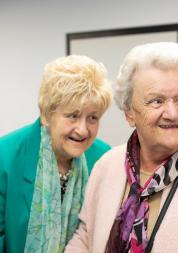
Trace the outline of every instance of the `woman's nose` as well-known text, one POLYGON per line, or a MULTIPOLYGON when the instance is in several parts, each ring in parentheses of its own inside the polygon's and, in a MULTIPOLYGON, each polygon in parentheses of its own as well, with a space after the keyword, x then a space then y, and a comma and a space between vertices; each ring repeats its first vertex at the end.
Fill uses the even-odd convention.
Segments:
POLYGON ((76 130, 77 133, 83 137, 87 137, 88 133, 88 129, 86 120, 85 119, 81 119, 83 120, 79 120, 77 123, 76 130))
POLYGON ((174 102, 173 100, 170 100, 166 102, 165 105, 163 116, 165 119, 174 120, 178 120, 178 107, 174 102))

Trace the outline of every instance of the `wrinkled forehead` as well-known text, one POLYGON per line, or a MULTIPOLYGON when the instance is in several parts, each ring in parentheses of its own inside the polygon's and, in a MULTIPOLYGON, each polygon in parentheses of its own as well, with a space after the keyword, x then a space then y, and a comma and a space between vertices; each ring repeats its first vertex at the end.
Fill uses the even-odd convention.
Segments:
POLYGON ((69 104, 69 107, 76 108, 80 109, 79 110, 83 109, 90 108, 90 107, 94 109, 94 108, 98 110, 102 109, 101 108, 101 102, 99 101, 94 97, 89 97, 91 98, 84 98, 77 100, 79 101, 74 101, 74 102, 69 104))
POLYGON ((73 100, 68 101, 68 103, 63 105, 58 106, 66 110, 73 111, 81 111, 86 109, 90 109, 98 111, 98 110, 100 111, 101 110, 101 106, 100 102, 95 98, 97 97, 84 97, 80 98, 73 100))
POLYGON ((176 68, 162 69, 153 67, 149 67, 151 68, 138 70, 133 79, 133 92, 139 94, 147 92, 156 93, 164 93, 174 91, 178 91, 178 69, 176 68))

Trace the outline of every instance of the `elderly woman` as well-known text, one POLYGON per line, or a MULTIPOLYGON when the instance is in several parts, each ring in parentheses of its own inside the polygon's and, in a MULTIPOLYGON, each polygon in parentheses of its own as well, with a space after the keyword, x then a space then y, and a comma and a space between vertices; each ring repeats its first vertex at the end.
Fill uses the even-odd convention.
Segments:
POLYGON ((40 118, 35 123, 0 138, 0 253, 61 253, 74 232, 78 225, 78 216, 82 203, 86 183, 91 170, 96 160, 111 147, 109 145, 95 138, 98 132, 99 122, 101 117, 110 104, 112 96, 110 84, 106 74, 106 70, 104 66, 87 57, 74 55, 58 59, 46 65, 42 82, 39 93, 39 98, 40 118))
POLYGON ((126 57, 119 71, 116 93, 116 100, 118 105, 124 112, 127 120, 130 126, 135 128, 126 145, 119 146, 114 148, 106 154, 97 162, 90 178, 86 193, 86 198, 80 216, 81 220, 81 224, 77 232, 66 248, 65 253, 146 253, 150 252, 159 253, 178 253, 178 191, 176 191, 178 180, 178 71, 178 44, 170 42, 160 42, 147 44, 138 46, 132 49, 126 57))

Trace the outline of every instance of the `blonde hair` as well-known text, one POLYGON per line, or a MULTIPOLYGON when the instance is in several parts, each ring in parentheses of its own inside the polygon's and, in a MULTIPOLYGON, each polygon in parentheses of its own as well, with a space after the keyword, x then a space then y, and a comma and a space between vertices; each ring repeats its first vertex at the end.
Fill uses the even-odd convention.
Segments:
POLYGON ((178 44, 174 42, 156 42, 154 43, 149 43, 137 46, 131 49, 129 53, 126 56, 119 70, 117 78, 117 83, 115 91, 115 97, 116 103, 120 109, 125 111, 129 110, 132 98, 134 85, 134 77, 136 73, 140 70, 146 69, 150 67, 154 67, 160 69, 165 70, 173 68, 178 68, 178 44))
POLYGON ((107 73, 106 69, 102 63, 98 63, 92 59, 86 56, 76 55, 71 55, 69 56, 63 57, 49 63, 45 66, 41 86, 39 92, 39 100, 38 100, 41 116, 45 117, 52 112, 56 110, 57 107, 69 105, 77 102, 82 104, 85 100, 92 99, 100 109, 103 114, 111 103, 112 97, 112 92, 110 83, 107 77, 107 73))

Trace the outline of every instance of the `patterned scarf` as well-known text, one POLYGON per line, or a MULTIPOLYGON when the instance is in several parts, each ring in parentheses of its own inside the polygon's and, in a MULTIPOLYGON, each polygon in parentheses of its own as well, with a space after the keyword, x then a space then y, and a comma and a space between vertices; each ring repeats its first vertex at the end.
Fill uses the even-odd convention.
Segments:
POLYGON ((140 148, 137 133, 138 132, 134 131, 129 140, 127 146, 126 163, 126 167, 128 182, 130 185, 130 191, 127 199, 126 199, 117 213, 116 218, 112 227, 106 248, 105 253, 144 253, 148 242, 147 235, 147 229, 149 208, 148 199, 150 197, 155 193, 160 191, 172 182, 178 175, 178 151, 161 164, 151 177, 148 179, 143 187, 140 184, 139 166, 140 160, 139 156, 140 148))
POLYGON ((64 197, 62 204, 61 201, 61 193, 60 180, 56 158, 52 149, 50 137, 45 127, 41 127, 41 141, 39 159, 37 168, 37 172, 32 203, 25 248, 25 253, 62 253, 66 244, 71 238, 79 223, 78 216, 82 204, 86 184, 88 177, 88 171, 84 153, 80 158, 73 159, 71 171, 66 191, 64 197))

